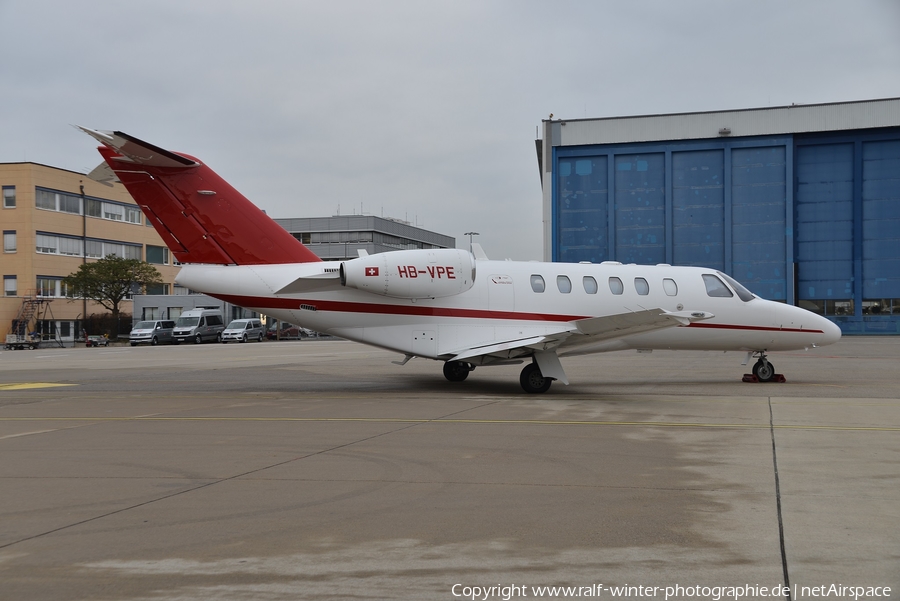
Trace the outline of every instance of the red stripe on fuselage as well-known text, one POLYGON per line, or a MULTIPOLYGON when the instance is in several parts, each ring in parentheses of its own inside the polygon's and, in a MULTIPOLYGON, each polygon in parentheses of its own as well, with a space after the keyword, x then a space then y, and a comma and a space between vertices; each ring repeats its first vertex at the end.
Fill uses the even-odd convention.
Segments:
MULTIPOLYGON (((593 317, 586 316, 497 311, 440 307, 405 306, 386 304, 323 300, 318 299, 270 298, 230 295, 213 295, 220 299, 235 305, 247 307, 298 310, 303 305, 314 306, 316 310, 338 312, 390 315, 402 315, 436 317, 515 320, 555 322, 570 322, 593 317)), ((727 324, 716 324, 701 322, 693 322, 688 327, 751 331, 796 332, 823 334, 823 330, 817 330, 763 326, 727 324)))
POLYGON ((787 328, 771 326, 768 327, 764 326, 738 325, 732 324, 720 324, 701 322, 690 323, 690 327, 701 328, 740 330, 763 331, 789 332, 806 333, 817 333, 824 334, 824 330, 820 330, 793 328, 787 328))
POLYGON ((590 316, 580 316, 468 309, 439 307, 405 306, 386 304, 323 300, 318 299, 266 298, 216 294, 215 297, 235 305, 258 308, 299 309, 301 305, 315 306, 316 310, 339 312, 392 315, 403 315, 437 317, 444 317, 538 321, 566 322, 584 319, 590 316))

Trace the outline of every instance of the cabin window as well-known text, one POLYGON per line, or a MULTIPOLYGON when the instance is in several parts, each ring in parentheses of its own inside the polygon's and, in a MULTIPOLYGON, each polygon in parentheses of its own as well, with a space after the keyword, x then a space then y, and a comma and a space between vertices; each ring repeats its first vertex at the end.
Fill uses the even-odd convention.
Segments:
POLYGON ((719 278, 711 274, 703 274, 702 276, 708 296, 713 297, 733 297, 732 293, 719 278))
POLYGON ((531 286, 534 292, 539 293, 543 293, 545 289, 545 283, 543 277, 534 273, 530 278, 531 286))
POLYGON ((570 293, 572 289, 572 285, 570 280, 567 276, 563 275, 559 275, 557 278, 557 283, 558 289, 561 293, 566 294, 570 293))
POLYGON ((615 295, 622 295, 624 291, 624 287, 623 283, 621 279, 617 277, 610 277, 608 281, 611 292, 615 295))
POLYGON ((665 293, 669 296, 677 296, 677 286, 676 282, 672 279, 668 278, 663 278, 663 286, 665 293))
POLYGON ((583 276, 583 285, 584 289, 587 294, 596 294, 598 291, 598 286, 597 282, 594 277, 588 276, 583 276))
POLYGON ((649 295, 649 285, 646 279, 642 278, 635 278, 634 283, 635 289, 639 295, 649 295))

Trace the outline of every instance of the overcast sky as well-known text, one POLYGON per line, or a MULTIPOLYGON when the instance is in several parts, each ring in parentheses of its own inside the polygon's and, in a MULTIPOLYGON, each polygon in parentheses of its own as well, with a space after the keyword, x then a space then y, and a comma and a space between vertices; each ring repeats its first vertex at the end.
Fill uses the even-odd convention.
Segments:
POLYGON ((86 173, 101 161, 93 140, 68 125, 123 131, 159 146, 199 157, 274 218, 366 213, 400 218, 457 238, 457 247, 467 247, 466 231, 474 230, 491 258, 541 259, 541 188, 534 145, 537 126, 550 114, 565 119, 732 109, 900 97, 900 1, 767 0, 525 1, 427 1, 155 0, 151 2, 0 0, 0 162, 30 161, 86 173))

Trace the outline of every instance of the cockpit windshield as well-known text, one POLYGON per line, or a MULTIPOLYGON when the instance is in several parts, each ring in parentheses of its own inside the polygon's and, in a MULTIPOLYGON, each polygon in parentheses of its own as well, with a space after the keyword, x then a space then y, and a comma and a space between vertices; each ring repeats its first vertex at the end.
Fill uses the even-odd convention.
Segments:
POLYGON ((756 296, 737 281, 729 276, 721 272, 717 272, 735 291, 742 301, 747 302, 757 298, 756 296))

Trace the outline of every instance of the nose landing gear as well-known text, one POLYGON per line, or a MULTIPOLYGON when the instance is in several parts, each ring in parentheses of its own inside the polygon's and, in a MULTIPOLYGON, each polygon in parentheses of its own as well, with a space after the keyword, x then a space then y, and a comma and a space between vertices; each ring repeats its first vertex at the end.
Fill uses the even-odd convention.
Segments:
POLYGON ((758 360, 754 365, 752 369, 752 374, 745 374, 743 378, 743 382, 777 382, 782 383, 787 381, 782 374, 777 374, 773 364, 769 362, 764 351, 759 351, 756 353, 748 353, 748 361, 751 356, 758 356, 758 360))

